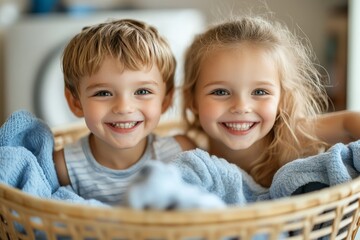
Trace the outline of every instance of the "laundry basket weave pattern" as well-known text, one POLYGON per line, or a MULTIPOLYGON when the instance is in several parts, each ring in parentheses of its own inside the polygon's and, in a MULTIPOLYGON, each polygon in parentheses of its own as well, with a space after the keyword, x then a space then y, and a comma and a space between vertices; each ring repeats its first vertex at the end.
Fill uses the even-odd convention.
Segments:
MULTIPOLYGON (((260 202, 241 207, 232 207, 222 210, 203 211, 199 210, 187 211, 138 211, 121 207, 95 207, 37 198, 5 185, 0 184, 0 240, 29 239, 74 239, 101 240, 105 239, 120 240, 156 240, 166 240, 179 239, 184 240, 227 239, 322 239, 355 239, 356 232, 359 226, 360 192, 360 178, 350 182, 315 192, 277 200, 260 202)), ((74 141, 89 131, 83 126, 77 126, 54 130, 56 148, 60 149, 64 144, 74 141)))

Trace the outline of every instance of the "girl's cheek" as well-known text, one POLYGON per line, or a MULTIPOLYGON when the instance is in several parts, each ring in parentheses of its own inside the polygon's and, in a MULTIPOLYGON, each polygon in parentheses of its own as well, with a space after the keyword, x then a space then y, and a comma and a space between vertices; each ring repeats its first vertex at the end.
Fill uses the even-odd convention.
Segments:
POLYGON ((268 105, 264 106, 265 112, 269 119, 275 119, 279 111, 278 112, 278 107, 276 103, 271 103, 273 104, 266 104, 268 105))

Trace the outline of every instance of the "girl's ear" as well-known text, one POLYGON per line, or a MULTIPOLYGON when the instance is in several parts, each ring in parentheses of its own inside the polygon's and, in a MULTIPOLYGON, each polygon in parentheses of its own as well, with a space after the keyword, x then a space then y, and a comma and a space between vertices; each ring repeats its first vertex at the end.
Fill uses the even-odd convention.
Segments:
POLYGON ((189 107, 191 111, 195 114, 198 114, 198 110, 196 101, 194 97, 193 96, 190 100, 189 107))
POLYGON ((165 96, 162 104, 162 113, 164 113, 169 107, 172 103, 174 93, 174 89, 170 90, 165 96))
POLYGON ((78 117, 83 117, 83 110, 79 99, 73 96, 69 89, 65 88, 65 96, 69 107, 73 114, 78 117))

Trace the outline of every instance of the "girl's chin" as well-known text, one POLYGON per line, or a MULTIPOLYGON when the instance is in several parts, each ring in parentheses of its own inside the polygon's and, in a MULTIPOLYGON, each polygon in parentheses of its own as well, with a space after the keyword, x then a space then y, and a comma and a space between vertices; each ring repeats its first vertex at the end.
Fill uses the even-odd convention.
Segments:
POLYGON ((240 151, 248 149, 250 146, 248 145, 244 146, 227 146, 230 151, 240 151))

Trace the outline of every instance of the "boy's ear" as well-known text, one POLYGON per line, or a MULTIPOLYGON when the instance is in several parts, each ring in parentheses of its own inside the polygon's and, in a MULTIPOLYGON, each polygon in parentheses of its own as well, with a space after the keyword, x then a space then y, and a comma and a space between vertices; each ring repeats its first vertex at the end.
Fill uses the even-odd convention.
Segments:
POLYGON ((164 113, 169 107, 172 103, 174 93, 174 89, 170 90, 165 96, 162 104, 162 113, 164 113))
POLYGON ((78 117, 83 117, 83 112, 81 104, 79 99, 73 96, 69 89, 65 88, 65 96, 69 107, 73 114, 78 117))

